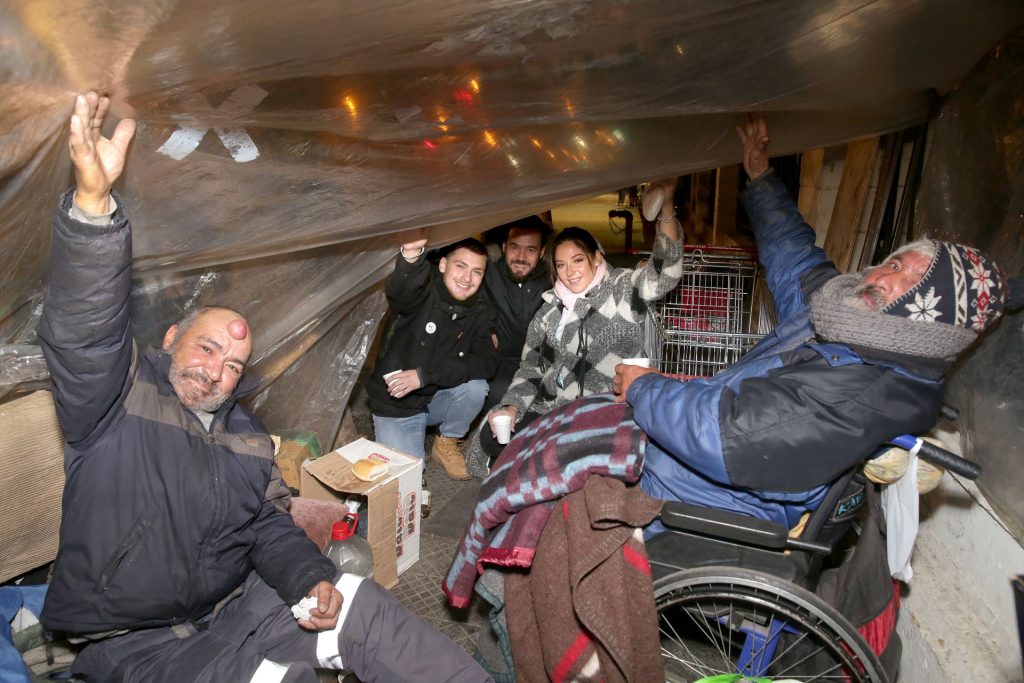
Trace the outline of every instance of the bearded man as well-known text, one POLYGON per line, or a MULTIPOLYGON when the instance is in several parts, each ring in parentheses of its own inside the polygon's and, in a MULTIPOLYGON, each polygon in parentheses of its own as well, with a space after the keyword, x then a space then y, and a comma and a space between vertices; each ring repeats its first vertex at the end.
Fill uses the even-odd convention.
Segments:
POLYGON ((490 382, 488 394, 482 410, 488 411, 503 397, 520 364, 527 331, 531 321, 543 302, 541 295, 552 286, 549 268, 544 258, 547 240, 553 229, 539 216, 529 216, 504 226, 505 237, 502 243, 502 257, 500 261, 490 263, 484 278, 483 290, 494 306, 497 317, 496 329, 499 355, 498 370, 490 382))
POLYGON ((222 307, 201 308, 167 329, 161 349, 138 350, 133 339, 130 312, 132 231, 123 204, 110 190, 122 171, 136 122, 123 118, 109 140, 100 134, 109 99, 92 92, 76 97, 68 138, 77 187, 63 195, 54 217, 53 252, 38 334, 53 382, 54 400, 65 440, 65 484, 60 544, 41 618, 44 627, 86 644, 71 668, 77 680, 135 682, 318 683, 317 667, 353 670, 361 680, 491 681, 463 650, 410 612, 372 580, 338 572, 288 514, 290 497, 275 464, 271 438, 259 419, 238 402, 259 383, 245 371, 253 348, 252 332, 241 313, 222 307))
MULTIPOLYGON (((744 147, 743 165, 751 180, 742 197, 757 238, 759 257, 780 318, 776 329, 733 366, 714 377, 683 382, 643 368, 619 365, 615 382, 615 393, 633 406, 636 423, 650 436, 640 487, 654 497, 743 513, 793 527, 803 512, 817 508, 832 481, 895 435, 925 433, 934 426, 942 403, 945 373, 955 358, 1000 317, 1004 307, 1020 305, 1019 281, 1010 282, 1000 268, 976 248, 926 239, 904 246, 875 268, 842 276, 815 242, 815 233, 803 220, 787 190, 769 166, 769 137, 764 118, 755 115, 737 129, 744 147)), ((658 521, 647 528, 650 535, 661 529, 658 521)))

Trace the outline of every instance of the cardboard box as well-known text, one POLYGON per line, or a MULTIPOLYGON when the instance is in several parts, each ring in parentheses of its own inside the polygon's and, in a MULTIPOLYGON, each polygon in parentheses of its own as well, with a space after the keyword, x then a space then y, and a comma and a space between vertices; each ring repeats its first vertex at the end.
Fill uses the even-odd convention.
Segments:
POLYGON ((0 583, 53 561, 58 547, 63 487, 65 482, 64 461, 64 439, 57 418, 52 397, 49 391, 38 391, 0 405, 0 583))
POLYGON ((368 523, 367 539, 374 553, 374 579, 389 589, 398 583, 398 576, 418 560, 421 528, 420 507, 423 461, 366 439, 359 439, 315 460, 307 461, 302 467, 300 488, 303 497, 332 501, 343 501, 349 493, 365 496, 367 501, 368 523), (371 457, 389 462, 389 471, 386 476, 373 482, 364 482, 352 475, 351 464, 361 459, 371 457))
POLYGON ((271 437, 281 441, 275 454, 275 461, 286 485, 301 492, 301 477, 302 465, 307 459, 314 458, 319 454, 312 452, 307 443, 276 437, 271 437))

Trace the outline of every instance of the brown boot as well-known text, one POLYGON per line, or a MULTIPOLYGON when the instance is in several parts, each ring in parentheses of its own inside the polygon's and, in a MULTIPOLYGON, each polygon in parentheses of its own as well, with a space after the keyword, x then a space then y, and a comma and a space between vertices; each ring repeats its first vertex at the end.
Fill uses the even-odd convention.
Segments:
POLYGON ((437 435, 434 440, 431 454, 443 467, 449 477, 455 480, 468 480, 472 478, 467 472, 464 457, 460 449, 461 439, 437 435))

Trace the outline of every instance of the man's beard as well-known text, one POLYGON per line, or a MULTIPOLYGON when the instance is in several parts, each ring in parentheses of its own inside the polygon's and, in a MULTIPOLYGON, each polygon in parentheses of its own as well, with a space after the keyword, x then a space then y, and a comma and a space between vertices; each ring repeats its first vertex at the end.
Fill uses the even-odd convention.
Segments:
POLYGON ((877 288, 864 284, 864 272, 834 276, 810 296, 810 318, 817 336, 821 339, 896 354, 934 360, 951 361, 977 338, 977 334, 965 328, 950 324, 916 321, 887 310, 889 306, 877 288), (860 294, 865 294, 870 300, 866 301, 860 294))
POLYGON ((219 391, 219 389, 202 370, 180 367, 172 360, 169 375, 169 379, 179 399, 186 408, 193 411, 216 412, 229 398, 229 394, 209 393, 209 391, 219 391), (207 388, 206 392, 201 391, 196 385, 186 381, 190 379, 207 388))
POLYGON ((833 282, 836 292, 838 303, 859 310, 881 312, 887 304, 884 294, 874 285, 863 283, 867 270, 840 276, 833 282), (871 304, 864 300, 863 296, 870 298, 871 304))
POLYGON ((535 267, 530 267, 529 263, 521 260, 508 263, 510 276, 513 282, 518 283, 524 282, 532 273, 535 267), (527 268, 524 274, 518 275, 512 267, 516 265, 523 266, 527 268))

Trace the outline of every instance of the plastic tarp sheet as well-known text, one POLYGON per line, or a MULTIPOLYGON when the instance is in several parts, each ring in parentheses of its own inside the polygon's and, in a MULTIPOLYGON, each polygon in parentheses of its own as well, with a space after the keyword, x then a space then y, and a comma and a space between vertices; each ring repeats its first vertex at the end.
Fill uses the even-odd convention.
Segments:
POLYGON ((737 162, 740 151, 732 130, 740 111, 769 111, 775 151, 792 152, 903 127, 925 119, 937 93, 949 91, 1024 15, 1020 0, 479 0, 340 2, 336 0, 1 0, 0 9, 0 339, 0 393, 40 376, 39 358, 28 351, 46 278, 50 212, 69 179, 65 129, 75 92, 94 88, 111 94, 113 116, 133 115, 140 123, 119 188, 134 224, 136 334, 143 343, 155 342, 187 305, 221 303, 246 311, 256 333, 253 369, 273 383, 256 403, 273 428, 311 427, 297 409, 275 408, 273 404, 310 405, 322 423, 333 407, 344 406, 380 314, 383 300, 367 296, 389 272, 402 231, 431 225, 434 245, 527 214, 642 181, 737 162))
MULTIPOLYGON (((915 213, 914 233, 974 244, 994 257, 1009 276, 1020 276, 1024 267, 1024 61, 1024 31, 1020 31, 985 60, 944 103, 931 125, 930 149, 915 213)), ((963 454, 981 464, 985 470, 977 482, 1018 539, 1024 543, 1024 470, 1020 465, 1024 458, 1024 311, 1007 315, 954 369, 947 391, 947 402, 961 410, 963 454)))

